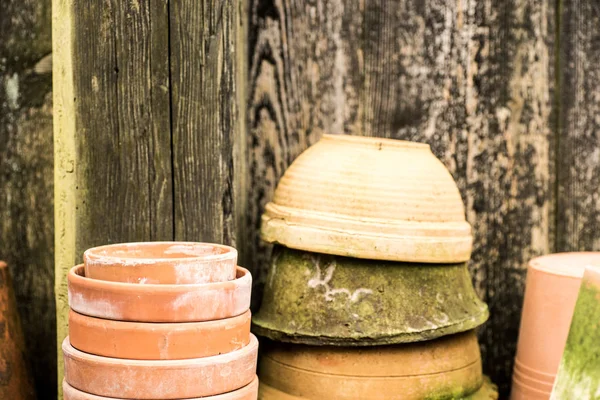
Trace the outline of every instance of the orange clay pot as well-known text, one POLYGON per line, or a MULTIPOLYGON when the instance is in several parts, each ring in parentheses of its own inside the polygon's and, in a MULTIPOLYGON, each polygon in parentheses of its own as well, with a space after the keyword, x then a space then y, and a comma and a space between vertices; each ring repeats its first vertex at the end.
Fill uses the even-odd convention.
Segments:
POLYGON ((93 279, 130 283, 169 284, 197 284, 232 280, 236 277, 237 251, 230 246, 206 243, 182 242, 143 242, 135 243, 114 244, 91 248, 84 252, 85 275, 93 279))
POLYGON ((233 281, 188 285, 149 284, 145 285, 97 280, 85 277, 83 264, 71 269, 68 276, 68 292, 70 308, 79 313, 100 318, 127 321, 150 322, 200 322, 228 318, 242 314, 249 309, 252 281, 249 271, 241 267, 237 267, 237 278, 233 281))
POLYGON ((250 339, 250 324, 251 314, 248 310, 242 315, 230 318, 212 321, 179 323, 146 323, 115 321, 86 316, 75 312, 71 310, 69 316, 69 332, 70 342, 73 347, 84 352, 101 356, 119 358, 143 360, 155 360, 188 359, 212 356, 231 352, 242 348, 248 344, 250 339))
POLYGON ((463 334, 454 335, 426 342, 410 344, 359 348, 263 343, 259 368, 259 377, 265 385, 289 395, 311 400, 330 399, 342 400, 357 399, 388 399, 419 400, 427 398, 463 398, 476 392, 483 382, 479 349, 475 333, 471 331, 463 334))
POLYGON ((84 392, 106 397, 130 399, 184 399, 222 394, 239 389, 249 384, 255 379, 258 344, 256 337, 251 336, 250 343, 242 349, 229 353, 216 356, 184 360, 164 360, 156 361, 115 359, 88 354, 71 347, 68 336, 63 343, 65 379, 70 386, 84 392))
MULTIPOLYGON (((587 265, 600 265, 600 253, 593 253, 560 253, 534 258, 529 264, 527 276, 525 296, 517 349, 516 360, 521 377, 537 380, 549 386, 553 385, 560 361, 566 342, 571 321, 584 270, 587 265)), ((520 393, 519 390, 513 392, 520 393)))
POLYGON ((513 376, 511 389, 510 400, 548 400, 550 397, 550 393, 545 391, 538 390, 538 389, 528 386, 522 382, 517 378, 513 376))
POLYGON ((10 399, 29 400, 35 399, 34 386, 29 374, 28 368, 25 355, 25 345, 17 310, 12 284, 7 264, 0 260, 0 399, 10 399))
MULTIPOLYGON (((256 376, 253 381, 249 384, 240 389, 228 393, 193 399, 188 400, 257 400, 259 382, 256 376)), ((66 381, 63 381, 63 400, 124 400, 121 398, 109 398, 86 393, 78 390, 69 385, 66 381)))

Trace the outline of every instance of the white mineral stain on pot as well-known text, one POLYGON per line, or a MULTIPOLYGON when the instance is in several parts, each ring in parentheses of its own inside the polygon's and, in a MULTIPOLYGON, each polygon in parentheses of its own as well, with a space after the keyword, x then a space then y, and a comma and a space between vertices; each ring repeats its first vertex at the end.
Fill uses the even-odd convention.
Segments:
POLYGON ((363 294, 365 295, 372 294, 372 290, 367 288, 359 288, 353 291, 343 288, 332 289, 329 284, 332 278, 336 268, 336 264, 334 260, 327 266, 324 277, 321 277, 322 274, 320 264, 320 260, 316 258, 313 258, 313 263, 316 269, 314 276, 308 280, 307 284, 311 288, 323 287, 325 290, 324 296, 326 301, 329 302, 333 301, 335 296, 342 294, 347 296, 349 301, 353 303, 357 302, 363 294))

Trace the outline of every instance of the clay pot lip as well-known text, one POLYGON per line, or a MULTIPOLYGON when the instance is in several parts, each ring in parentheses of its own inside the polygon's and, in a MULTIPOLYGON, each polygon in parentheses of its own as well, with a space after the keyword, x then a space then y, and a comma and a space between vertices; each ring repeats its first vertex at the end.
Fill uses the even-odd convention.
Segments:
POLYGON ((429 144, 420 142, 416 142, 387 138, 382 138, 363 136, 349 135, 342 133, 337 134, 323 134, 321 140, 325 140, 342 141, 352 143, 371 145, 375 146, 379 148, 381 144, 387 146, 399 148, 424 149, 430 150, 429 144))
POLYGON ((550 392, 551 391, 554 383, 554 379, 550 381, 543 381, 530 376, 517 369, 513 370, 513 377, 517 378, 520 382, 529 387, 534 388, 541 388, 537 390, 543 390, 543 388, 547 388, 550 392))
POLYGON ((523 389, 533 392, 540 395, 548 395, 548 397, 551 393, 551 390, 550 392, 546 392, 542 390, 535 388, 532 387, 524 383, 520 380, 514 376, 512 378, 512 383, 513 387, 516 385, 523 389))
POLYGON ((71 309, 69 311, 69 323, 75 319, 80 323, 88 326, 95 325, 108 325, 106 329, 122 331, 139 330, 150 330, 157 335, 163 332, 172 332, 181 328, 192 329, 199 327, 209 329, 224 326, 251 318, 251 311, 247 310, 242 314, 226 318, 214 320, 187 322, 144 322, 120 320, 114 320, 86 315, 71 309))
POLYGON ((237 260, 237 250, 230 246, 219 244, 200 242, 170 241, 151 241, 146 242, 116 243, 94 247, 86 250, 83 255, 84 263, 119 265, 123 266, 140 265, 146 264, 150 265, 163 262, 176 263, 206 263, 216 261, 237 260), (167 247, 161 252, 165 255, 163 257, 141 256, 135 256, 131 254, 133 250, 142 250, 145 248, 155 248, 157 247, 167 247), (207 249, 218 250, 211 253, 190 254, 189 256, 168 257, 168 252, 176 253, 180 255, 188 251, 192 253, 200 247, 207 249), (175 247, 186 247, 186 249, 172 249, 175 247), (116 252, 124 252, 124 255, 117 255, 116 252))
POLYGON ((231 352, 213 356, 189 359, 169 360, 144 360, 122 359, 95 355, 83 352, 73 347, 70 343, 68 335, 63 341, 62 346, 63 354, 67 357, 85 362, 90 362, 105 365, 115 365, 121 367, 137 367, 157 369, 177 369, 182 367, 195 366, 208 366, 237 360, 253 353, 257 349, 259 344, 256 336, 250 333, 250 340, 248 344, 242 348, 231 352))
POLYGON ((586 267, 595 265, 590 264, 592 258, 597 258, 598 263, 597 267, 600 267, 600 252, 561 252, 540 256, 532 259, 529 263, 530 269, 564 277, 580 280, 583 278, 584 272, 586 267))
MULTIPOLYGON (((252 382, 245 386, 241 388, 234 391, 216 395, 209 396, 205 396, 200 398, 191 398, 186 400, 201 400, 206 399, 211 400, 228 400, 236 397, 232 397, 238 394, 242 395, 245 392, 255 392, 258 390, 259 382, 258 376, 255 376, 252 382)), ((126 400, 128 399, 111 398, 83 392, 69 385, 65 378, 63 381, 63 392, 69 391, 74 392, 80 392, 82 397, 90 400, 126 400)))
POLYGON ((532 376, 539 375, 537 376, 546 377, 553 382, 557 374, 551 374, 529 367, 515 358, 515 362, 514 369, 519 371, 521 375, 532 376))
POLYGON ((250 272, 245 268, 238 266, 236 268, 236 279, 229 281, 213 282, 198 284, 144 284, 120 282, 99 280, 85 277, 85 269, 84 264, 80 264, 70 269, 68 276, 68 283, 84 287, 111 292, 117 291, 121 293, 136 294, 171 293, 187 293, 191 291, 205 289, 205 288, 218 289, 220 286, 225 287, 232 285, 239 285, 248 284, 252 280, 250 272))

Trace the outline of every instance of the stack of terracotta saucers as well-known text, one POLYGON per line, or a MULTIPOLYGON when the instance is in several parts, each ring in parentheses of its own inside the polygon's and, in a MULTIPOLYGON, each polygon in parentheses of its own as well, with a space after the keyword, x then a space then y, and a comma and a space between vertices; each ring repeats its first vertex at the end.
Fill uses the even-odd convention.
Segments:
POLYGON ((237 266, 237 251, 231 247, 213 244, 180 242, 149 242, 102 246, 88 250, 84 255, 84 264, 73 268, 68 275, 70 312, 69 319, 69 335, 63 343, 65 375, 63 386, 65 400, 136 399, 189 399, 248 400, 257 398, 258 382, 256 375, 258 341, 250 332, 250 313, 251 275, 247 270, 237 266))
POLYGON ((466 263, 470 258, 472 239, 470 226, 465 220, 463 203, 451 175, 426 145, 401 141, 328 134, 297 158, 283 176, 263 216, 262 239, 275 244, 260 310, 253 320, 253 331, 267 339, 261 346, 259 398, 264 400, 379 399, 497 399, 495 387, 482 375, 480 353, 474 329, 487 320, 488 310, 475 293, 466 263))

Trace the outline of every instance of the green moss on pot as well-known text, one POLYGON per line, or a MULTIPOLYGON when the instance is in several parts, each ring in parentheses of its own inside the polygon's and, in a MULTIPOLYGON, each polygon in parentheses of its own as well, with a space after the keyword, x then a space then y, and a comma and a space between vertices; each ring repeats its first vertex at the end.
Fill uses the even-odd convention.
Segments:
POLYGON ((406 263, 366 260, 306 252, 276 246, 273 253, 271 267, 265 287, 262 307, 253 320, 255 333, 275 340, 316 345, 378 345, 422 341, 473 329, 485 322, 488 316, 487 306, 477 298, 466 264, 428 264, 406 263))
POLYGON ((555 383, 552 395, 552 400, 581 399, 600 399, 600 288, 594 284, 584 279, 578 297, 567 341, 555 383))

